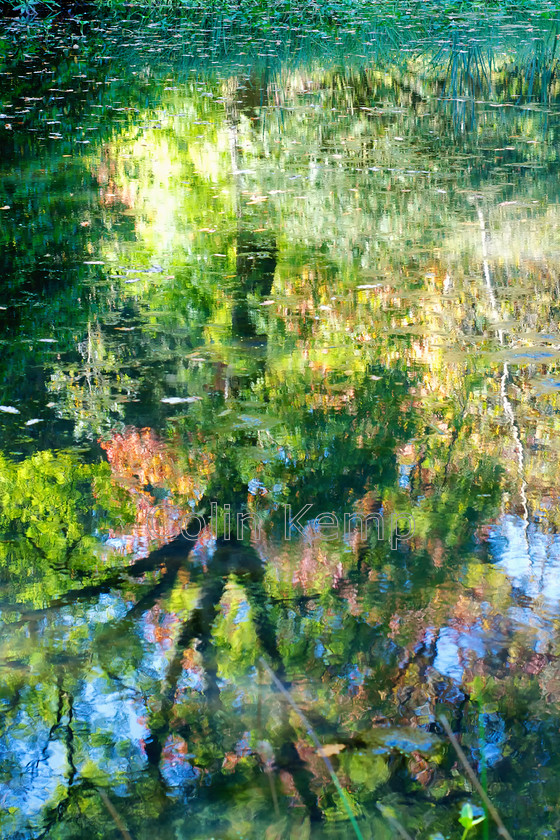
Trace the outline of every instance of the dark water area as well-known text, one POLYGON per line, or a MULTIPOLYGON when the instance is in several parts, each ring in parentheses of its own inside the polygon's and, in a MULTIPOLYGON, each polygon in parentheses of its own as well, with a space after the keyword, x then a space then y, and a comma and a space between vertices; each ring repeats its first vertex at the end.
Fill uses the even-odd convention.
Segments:
MULTIPOLYGON (((202 27, 183 21, 6 22, 0 36, 0 819, 2 838, 271 839, 415 837, 421 840, 464 837, 464 804, 483 817, 483 805, 439 722, 444 714, 513 838, 553 838, 560 828, 560 512, 557 481, 560 452, 560 93, 557 21, 535 13, 518 16, 425 18, 397 14, 336 29, 288 25, 272 17, 261 34, 222 18, 202 27), (275 684, 264 662, 277 675, 325 748, 344 792, 340 793, 304 722, 275 684)), ((473 827, 468 837, 497 837, 490 818, 473 827)))

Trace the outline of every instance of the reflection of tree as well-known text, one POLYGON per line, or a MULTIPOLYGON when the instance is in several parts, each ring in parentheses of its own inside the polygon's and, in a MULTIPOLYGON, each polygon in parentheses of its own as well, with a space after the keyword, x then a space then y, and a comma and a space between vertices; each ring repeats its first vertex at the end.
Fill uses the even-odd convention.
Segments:
MULTIPOLYGON (((511 509, 518 485, 513 454, 523 452, 523 527, 529 536, 543 487, 549 495, 552 521, 557 457, 531 443, 557 433, 555 390, 534 399, 534 377, 554 379, 557 364, 505 360, 500 353, 533 351, 531 334, 557 320, 558 277, 538 256, 555 252, 555 184, 548 181, 550 206, 534 208, 535 230, 522 232, 528 216, 502 201, 478 204, 493 232, 481 251, 476 211, 463 197, 489 182, 529 204, 542 194, 542 175, 529 164, 554 162, 554 146, 518 148, 516 161, 530 166, 513 188, 473 135, 457 150, 447 108, 432 106, 439 84, 430 72, 411 81, 404 63, 352 73, 335 69, 286 72, 283 98, 270 74, 211 81, 203 93, 192 80, 173 99, 157 126, 121 125, 83 165, 97 183, 109 178, 111 195, 91 202, 86 226, 77 228, 76 253, 105 259, 105 267, 81 267, 79 281, 43 314, 48 323, 73 326, 60 357, 45 361, 58 411, 87 441, 110 429, 102 445, 110 465, 80 464, 81 454, 51 453, 0 463, 2 558, 5 682, 0 694, 5 721, 2 738, 12 755, 3 777, 10 831, 23 830, 28 803, 10 788, 20 772, 41 808, 30 831, 76 836, 95 821, 107 837, 114 829, 95 788, 110 789, 135 836, 153 836, 169 814, 179 834, 264 836, 272 805, 264 765, 273 772, 283 816, 294 803, 315 821, 341 820, 340 803, 302 728, 254 670, 258 654, 264 654, 336 755, 334 762, 362 820, 376 830, 375 801, 396 801, 423 838, 419 817, 438 803, 442 833, 449 834, 464 788, 433 738, 438 708, 450 709, 476 764, 480 716, 502 762, 528 738, 547 786, 534 808, 554 804, 554 707, 558 693, 554 624, 538 603, 512 590, 511 579, 493 563, 491 533, 500 507, 511 509), (307 521, 303 538, 278 544, 283 502, 297 508, 309 500, 319 510, 379 512, 413 509, 417 534, 397 552, 375 539, 326 542, 307 521), (215 543, 207 530, 199 540, 172 539, 177 518, 226 498, 236 509, 264 513, 265 536, 246 545, 215 543), (152 547, 145 518, 151 505, 171 517, 152 547), (540 629, 521 627, 509 613, 530 603, 540 629), (106 536, 125 542, 120 555, 98 544, 106 536), (500 320, 510 318, 511 347, 500 342, 500 320), (212 106, 206 92, 225 99, 226 108, 212 106)), ((476 97, 487 83, 508 100, 516 83, 504 69, 470 78, 473 58, 456 44, 456 90, 476 97)), ((509 109, 502 122, 483 125, 497 152, 507 157, 510 134, 537 138, 542 122, 509 109)), ((17 269, 30 280, 34 245, 24 238, 17 269)), ((13 325, 28 336, 36 329, 31 306, 13 325)), ((55 258, 64 267, 68 248, 57 226, 55 258)), ((21 376, 33 358, 25 343, 18 363, 21 376)), ((8 219, 6 241, 16 242, 19 220, 8 219)), ((508 805, 502 784, 489 782, 508 805)), ((52 214, 67 224, 70 210, 52 214)), ((301 818, 287 819, 297 833, 301 818)))
POLYGON ((115 375, 121 363, 113 353, 107 350, 100 327, 87 323, 87 337, 77 346, 83 362, 64 371, 61 366, 51 375, 51 380, 47 387, 49 392, 55 396, 60 395, 57 410, 60 417, 71 417, 74 421, 74 434, 78 438, 106 433, 118 420, 123 420, 126 402, 135 397, 137 385, 131 377, 124 373, 117 377, 115 375))
MULTIPOLYGON (((318 680, 328 678, 332 687, 306 712, 323 736, 333 737, 351 751, 366 748, 365 734, 355 735, 351 721, 361 721, 379 686, 395 683, 395 691, 410 700, 409 683, 420 681, 429 668, 429 660, 418 670, 411 664, 404 674, 391 653, 385 627, 395 633, 395 614, 405 616, 400 591, 412 568, 403 567, 389 599, 385 601, 370 574, 385 564, 387 549, 378 544, 366 562, 352 569, 342 551, 338 587, 332 592, 330 579, 320 583, 317 578, 309 596, 300 595, 297 582, 290 602, 278 597, 272 563, 264 566, 260 557, 251 547, 221 542, 206 566, 192 562, 198 548, 181 537, 127 566, 107 574, 94 573, 90 582, 55 599, 45 608, 26 611, 10 632, 41 626, 42 621, 53 627, 43 645, 53 645, 59 626, 57 617, 71 605, 75 615, 83 605, 85 622, 76 624, 66 644, 71 657, 80 638, 92 651, 95 672, 126 697, 131 683, 133 694, 144 692, 145 718, 144 753, 162 795, 167 789, 168 760, 184 742, 196 757, 194 765, 205 780, 200 789, 201 804, 209 785, 215 799, 256 784, 263 772, 263 760, 252 741, 238 754, 250 711, 259 701, 254 689, 243 689, 248 704, 240 720, 235 721, 235 685, 261 652, 292 689, 297 701, 308 707, 298 676, 303 665, 318 680), (143 627, 148 617, 157 622, 157 615, 167 615, 169 632, 156 636, 166 647, 164 676, 158 680, 144 675, 143 627), (122 605, 121 614, 90 629, 91 611, 85 604, 98 598, 107 592, 122 605), (232 610, 242 610, 246 601, 248 612, 241 625, 251 623, 255 641, 251 650, 230 645, 237 631, 235 622, 219 629, 232 610), (363 682, 348 694, 341 670, 354 661, 363 682), (194 661, 203 688, 194 692, 183 682, 194 661), (228 649, 228 680, 220 674, 222 651, 228 649), (316 660, 312 651, 319 642, 329 649, 329 655, 316 660), (340 709, 341 723, 333 727, 332 702, 340 709), (359 607, 352 589, 361 587, 364 599, 359 607), (313 617, 319 602, 325 618, 313 617), (330 626, 337 615, 343 623, 330 626), (233 601, 226 591, 237 592, 233 601)), ((270 742, 282 788, 303 805, 312 819, 338 814, 338 806, 320 764, 306 745, 305 734, 283 708, 270 714, 268 700, 261 712, 262 735, 270 742)), ((70 761, 64 784, 45 816, 46 825, 79 818, 80 803, 89 799, 88 779, 98 786, 116 783, 100 767, 87 769, 84 782, 75 782, 70 761)), ((376 758, 372 767, 358 757, 339 759, 349 787, 358 792, 363 808, 390 779, 385 758, 376 758)), ((118 448, 110 460, 120 483, 128 470, 144 469, 138 480, 174 481, 175 464, 165 458, 165 449, 151 441, 149 457, 162 456, 157 477, 138 438, 138 467, 134 455, 118 448)), ((444 600, 436 611, 425 613, 425 599, 431 600, 425 576, 430 556, 421 552, 415 561, 415 590, 423 593, 417 612, 417 639, 421 637, 424 622, 437 627, 449 606, 444 600)), ((74 697, 74 708, 84 706, 79 680, 92 680, 91 663, 77 664, 79 676, 65 677, 64 692, 74 697)), ((391 700, 380 704, 378 694, 374 706, 388 720, 405 722, 411 719, 410 705, 403 699, 397 718, 391 700)), ((83 777, 84 741, 73 732, 70 758, 83 777)), ((420 756, 410 758, 411 773, 431 777, 435 769, 420 756)), ((60 693, 50 734, 69 735, 61 725, 60 693)), ((129 827, 136 824, 134 813, 119 803, 129 827)), ((323 482, 323 476, 312 468, 302 480, 323 482)), ((390 759, 404 770, 408 762, 396 755, 390 759)), ((289 569, 284 561, 276 566, 281 579, 289 569)), ((52 652, 43 667, 58 667, 52 652)), ((446 576, 435 568, 436 582, 446 576)), ((109 749, 111 735, 101 741, 109 749)), ((294 545, 295 558, 303 549, 294 545)), ((430 689, 428 703, 436 703, 430 689)))

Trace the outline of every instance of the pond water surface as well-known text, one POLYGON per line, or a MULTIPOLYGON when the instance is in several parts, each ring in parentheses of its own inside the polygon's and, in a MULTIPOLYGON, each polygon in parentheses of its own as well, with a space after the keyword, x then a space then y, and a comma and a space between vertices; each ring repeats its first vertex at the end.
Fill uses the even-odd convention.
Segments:
MULTIPOLYGON (((415 23, 388 19, 373 27, 299 31, 277 22, 263 35, 234 36, 224 21, 212 29, 147 22, 14 26, 4 32, 0 81, 0 729, 2 836, 8 838, 292 838, 391 838, 403 829, 415 838, 460 838, 462 805, 482 806, 438 720, 444 713, 513 837, 554 838, 560 826, 560 510, 556 483, 560 456, 560 83, 556 77, 556 22, 525 19, 415 23), (346 796, 346 807, 302 721, 273 683, 261 656, 282 681, 326 747, 346 796)), ((487 821, 474 830, 483 838, 498 836, 487 821)))

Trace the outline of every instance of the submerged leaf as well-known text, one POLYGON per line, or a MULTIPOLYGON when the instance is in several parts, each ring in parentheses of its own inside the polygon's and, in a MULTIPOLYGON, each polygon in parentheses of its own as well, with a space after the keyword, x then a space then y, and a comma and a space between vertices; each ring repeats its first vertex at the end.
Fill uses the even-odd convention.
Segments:
POLYGON ((323 745, 322 749, 322 753, 328 757, 333 756, 331 755, 336 755, 343 751, 347 747, 343 744, 330 744, 328 745, 323 745))

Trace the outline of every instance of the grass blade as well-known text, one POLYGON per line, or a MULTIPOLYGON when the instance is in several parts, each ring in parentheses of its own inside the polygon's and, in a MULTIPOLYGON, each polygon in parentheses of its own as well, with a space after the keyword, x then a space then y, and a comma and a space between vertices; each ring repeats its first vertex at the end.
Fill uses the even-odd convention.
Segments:
POLYGON ((499 814, 481 785, 465 754, 452 731, 446 717, 442 714, 438 717, 442 724, 459 759, 462 764, 467 775, 475 788, 481 797, 486 807, 496 823, 498 828, 498 833, 503 836, 506 840, 512 840, 511 836, 507 830, 499 814))
POLYGON ((340 796, 345 809, 348 815, 356 836, 360 840, 364 840, 363 836, 353 813, 345 791, 342 787, 339 781, 333 766, 329 758, 324 751, 322 746, 311 724, 285 688, 269 666, 262 656, 259 660, 276 687, 299 717, 302 722, 325 764, 340 796))

